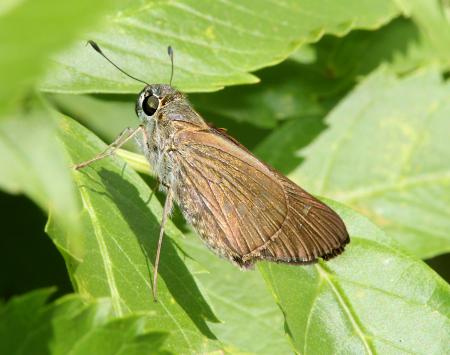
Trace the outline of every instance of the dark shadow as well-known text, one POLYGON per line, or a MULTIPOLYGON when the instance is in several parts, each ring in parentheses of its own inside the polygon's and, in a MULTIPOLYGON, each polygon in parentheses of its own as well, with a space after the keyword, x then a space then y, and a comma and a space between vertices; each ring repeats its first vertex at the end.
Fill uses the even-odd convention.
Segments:
POLYGON ((450 78, 450 71, 445 71, 442 73, 442 77, 444 81, 448 81, 450 78))
POLYGON ((255 154, 265 162, 281 172, 287 175, 296 168, 303 162, 304 158, 299 155, 299 151, 309 145, 326 127, 321 118, 322 117, 304 117, 301 119, 294 119, 285 123, 271 135, 255 150, 255 154))
POLYGON ((38 288, 56 286, 58 291, 53 294, 55 298, 67 293, 72 292, 72 288, 63 258, 49 237, 45 234, 44 230, 47 219, 43 211, 30 200, 24 196, 16 196, 0 192, 0 212, 2 216, 2 235, 0 239, 0 298, 6 300, 13 296, 31 291, 38 288))
POLYGON ((240 122, 213 111, 211 111, 206 108, 199 108, 199 113, 211 127, 225 129, 228 134, 240 142, 250 150, 251 150, 255 147, 268 136, 269 136, 273 129, 267 129, 259 127, 248 122, 240 122))
MULTIPOLYGON (((163 279, 168 289, 175 300, 184 310, 193 321, 201 332, 209 338, 216 339, 215 335, 210 331, 206 321, 218 322, 216 317, 203 297, 198 288, 193 277, 178 254, 171 239, 166 236, 163 243, 159 268, 159 278, 163 279)), ((119 209, 150 260, 153 265, 156 254, 157 239, 159 234, 159 227, 150 230, 149 226, 159 226, 160 221, 156 220, 155 216, 149 211, 148 207, 140 197, 137 189, 132 184, 125 180, 118 174, 102 168, 98 173, 101 178, 107 192, 116 205, 119 209)), ((150 281, 152 275, 149 275, 150 281)))
MULTIPOLYGON (((397 58, 407 56, 410 48, 417 45, 421 38, 420 32, 414 22, 409 19, 398 17, 376 31, 368 30, 354 30, 344 37, 339 37, 331 35, 324 36, 315 46, 316 56, 317 60, 313 65, 319 68, 324 75, 331 79, 347 79, 352 85, 356 82, 358 78, 369 74, 382 64, 388 64, 397 58)), ((408 71, 422 63, 412 61, 409 68, 407 63, 393 69, 397 72, 408 71)))
POLYGON ((439 255, 425 261, 428 265, 429 266, 435 270, 442 278, 448 282, 450 282, 450 254, 446 252, 446 254, 439 255))

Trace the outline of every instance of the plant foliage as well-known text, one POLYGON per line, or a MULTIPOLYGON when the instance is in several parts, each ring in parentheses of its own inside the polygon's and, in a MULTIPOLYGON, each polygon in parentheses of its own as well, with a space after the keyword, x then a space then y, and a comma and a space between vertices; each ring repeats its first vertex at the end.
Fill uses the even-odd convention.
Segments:
MULTIPOLYGON (((450 265, 450 182, 448 133, 450 129, 450 51, 449 4, 438 1, 369 0, 336 2, 307 0, 259 1, 132 0, 124 3, 100 1, 57 2, 56 0, 10 1, 0 6, 0 188, 7 193, 27 195, 49 217, 45 231, 65 262, 74 293, 58 297, 48 287, 17 296, 14 288, 0 283, 2 297, 15 296, 0 303, 0 353, 102 354, 181 353, 352 353, 356 354, 447 353, 450 340, 450 285, 421 259, 437 256, 443 258, 442 276, 450 265), (152 302, 151 285, 163 195, 154 192, 150 168, 142 156, 126 151, 76 172, 70 167, 99 153, 126 127, 139 124, 134 112, 135 95, 143 86, 122 74, 84 43, 93 38, 118 65, 135 76, 151 82, 168 82, 170 71, 167 44, 175 49, 175 87, 188 92, 193 105, 213 126, 224 127, 255 154, 328 203, 344 218, 352 240, 341 257, 305 267, 260 262, 254 271, 243 272, 209 252, 176 210, 167 226, 159 271, 159 302, 152 302), (23 28, 36 29, 32 37, 23 28)), ((55 282, 39 272, 39 264, 50 263, 51 258, 25 261, 44 287, 55 282)), ((40 211, 17 210, 22 224, 40 211)), ((22 255, 24 246, 17 240, 14 251, 1 248, 2 253, 22 255)), ((19 270, 2 259, 1 268, 14 275, 19 270)), ((8 231, 2 238, 15 238, 8 231)), ((126 148, 139 153, 132 144, 126 148)))

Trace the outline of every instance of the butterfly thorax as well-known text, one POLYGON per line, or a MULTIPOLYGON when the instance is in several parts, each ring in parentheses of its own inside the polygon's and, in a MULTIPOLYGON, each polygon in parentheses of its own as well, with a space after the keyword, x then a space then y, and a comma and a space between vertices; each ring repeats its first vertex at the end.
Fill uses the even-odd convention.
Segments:
POLYGON ((202 129, 209 128, 201 117, 192 107, 184 95, 169 85, 161 84, 154 84, 144 88, 139 95, 136 104, 136 112, 143 124, 146 137, 143 141, 147 143, 147 147, 140 145, 155 173, 163 185, 171 186, 174 180, 176 166, 171 156, 176 149, 175 143, 175 136, 183 130, 188 129, 202 129))

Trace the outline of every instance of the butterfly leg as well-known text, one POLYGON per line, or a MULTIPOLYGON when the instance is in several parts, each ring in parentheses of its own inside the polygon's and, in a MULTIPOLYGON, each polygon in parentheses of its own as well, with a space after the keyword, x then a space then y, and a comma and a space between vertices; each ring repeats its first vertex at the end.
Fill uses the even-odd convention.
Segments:
POLYGON ((138 133, 142 130, 143 126, 139 126, 135 129, 127 128, 122 131, 120 135, 116 138, 114 142, 107 147, 103 152, 88 160, 84 162, 75 165, 73 169, 79 170, 89 165, 94 162, 102 159, 106 157, 114 154, 116 150, 122 146, 138 133))
MULTIPOLYGON (((157 282, 159 263, 162 244, 164 233, 164 228, 169 214, 172 208, 172 189, 168 186, 161 182, 157 175, 155 187, 152 191, 152 196, 158 188, 160 184, 167 187, 167 193, 163 210, 162 218, 160 226, 160 231, 155 260, 154 264, 153 285, 153 298, 156 303, 157 301, 157 282)), ((144 146, 148 149, 150 149, 149 142, 149 138, 146 130, 143 130, 143 138, 144 146)))
POLYGON ((167 219, 172 207, 172 188, 169 187, 166 198, 163 211, 162 219, 160 227, 160 231, 155 261, 154 265, 153 286, 153 296, 155 303, 157 300, 157 279, 158 271, 162 241, 164 234, 164 229, 167 219))

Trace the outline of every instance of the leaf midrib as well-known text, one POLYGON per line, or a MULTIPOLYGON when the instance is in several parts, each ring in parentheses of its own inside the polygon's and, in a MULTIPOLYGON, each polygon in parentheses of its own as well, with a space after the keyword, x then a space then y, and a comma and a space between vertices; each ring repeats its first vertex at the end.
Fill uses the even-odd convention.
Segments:
POLYGON ((123 316, 123 311, 121 305, 121 299, 114 276, 111 259, 108 252, 107 248, 100 225, 88 193, 86 192, 84 188, 80 188, 80 192, 83 205, 86 209, 91 219, 92 224, 96 238, 99 246, 100 254, 101 254, 107 280, 111 294, 112 303, 114 311, 118 316, 123 316))
POLYGON ((351 323, 353 328, 358 336, 361 340, 363 344, 367 354, 371 355, 375 353, 373 349, 373 344, 371 344, 370 337, 366 335, 361 324, 359 317, 355 314, 351 308, 347 303, 343 296, 337 288, 334 282, 328 275, 329 274, 325 267, 319 264, 316 264, 315 267, 318 271, 319 274, 329 285, 338 302, 341 306, 351 323))

